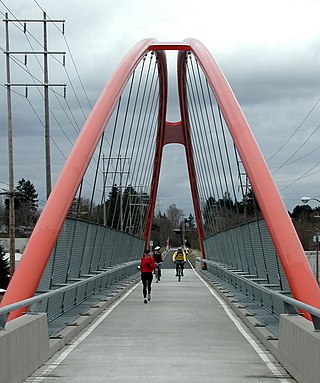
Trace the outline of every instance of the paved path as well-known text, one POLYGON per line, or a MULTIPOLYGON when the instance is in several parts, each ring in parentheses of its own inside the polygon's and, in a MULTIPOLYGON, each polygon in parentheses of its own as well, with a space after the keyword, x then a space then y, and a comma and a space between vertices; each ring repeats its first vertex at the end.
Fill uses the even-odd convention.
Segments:
POLYGON ((161 283, 153 283, 152 301, 147 304, 143 304, 141 283, 137 285, 97 318, 95 322, 56 355, 31 377, 25 382, 104 383, 115 382, 120 383, 180 382, 187 383, 203 382, 272 383, 277 382, 285 383, 294 382, 283 369, 244 326, 239 323, 237 318, 214 293, 197 275, 193 270, 185 270, 185 276, 181 282, 177 282, 172 269, 164 269, 161 283))

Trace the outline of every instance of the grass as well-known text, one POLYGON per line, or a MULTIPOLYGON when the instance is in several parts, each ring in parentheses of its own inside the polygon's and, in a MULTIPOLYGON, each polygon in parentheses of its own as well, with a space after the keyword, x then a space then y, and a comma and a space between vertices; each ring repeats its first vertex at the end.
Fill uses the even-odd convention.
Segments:
POLYGON ((196 258, 201 256, 201 254, 200 250, 196 249, 190 249, 188 255, 187 254, 187 258, 191 263, 194 268, 195 266, 195 260, 196 258))

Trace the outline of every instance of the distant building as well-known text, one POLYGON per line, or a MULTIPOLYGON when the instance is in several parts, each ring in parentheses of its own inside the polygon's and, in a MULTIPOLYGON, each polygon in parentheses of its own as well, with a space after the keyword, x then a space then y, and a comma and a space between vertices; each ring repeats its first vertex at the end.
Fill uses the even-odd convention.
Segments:
MULTIPOLYGON (((20 261, 23 254, 19 253, 15 253, 15 269, 18 266, 19 262, 20 261)), ((10 262, 10 253, 8 252, 6 253, 5 254, 4 259, 9 261, 7 262, 10 262)))
MULTIPOLYGON (((29 238, 15 238, 15 248, 17 253, 23 253, 28 242, 29 238)), ((10 242, 9 238, 0 238, 0 243, 3 245, 4 249, 5 252, 9 252, 10 246, 10 242)))
POLYGON ((5 225, 0 225, 0 233, 3 234, 7 234, 8 233, 7 228, 5 225))

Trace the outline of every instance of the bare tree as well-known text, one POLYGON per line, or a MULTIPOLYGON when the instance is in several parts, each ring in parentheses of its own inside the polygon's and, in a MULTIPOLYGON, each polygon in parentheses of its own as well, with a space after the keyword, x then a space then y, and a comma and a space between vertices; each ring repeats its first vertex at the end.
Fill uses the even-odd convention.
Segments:
POLYGON ((172 223, 173 228, 176 228, 181 225, 180 224, 183 218, 183 210, 177 208, 175 203, 169 206, 169 207, 167 210, 167 216, 168 218, 172 223))

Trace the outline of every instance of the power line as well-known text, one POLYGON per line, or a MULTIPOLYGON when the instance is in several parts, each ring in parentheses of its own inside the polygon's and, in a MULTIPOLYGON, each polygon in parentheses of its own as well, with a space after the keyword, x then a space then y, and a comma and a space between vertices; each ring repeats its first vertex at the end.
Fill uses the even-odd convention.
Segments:
MULTIPOLYGON (((5 16, 6 28, 6 36, 7 44, 6 48, 7 62, 7 67, 10 67, 10 58, 12 55, 25 54, 25 58, 28 54, 43 55, 43 83, 38 83, 34 86, 44 86, 44 108, 45 130, 45 152, 46 174, 46 187, 47 199, 51 192, 52 185, 51 180, 51 162, 50 139, 50 127, 49 118, 50 114, 49 105, 49 86, 48 59, 48 55, 53 53, 48 51, 47 42, 48 39, 47 34, 47 23, 52 21, 48 20, 44 11, 43 14, 43 19, 32 19, 24 20, 24 33, 27 29, 27 23, 43 23, 43 51, 39 52, 34 51, 30 52, 14 51, 9 50, 9 23, 20 23, 23 21, 16 18, 12 19, 8 19, 8 12, 5 16)), ((11 83, 10 76, 7 79, 7 87, 9 93, 12 86, 31 86, 35 84, 25 84, 11 83)), ((65 52, 55 52, 55 54, 60 54, 65 55, 65 52)), ((67 86, 64 84, 55 84, 55 86, 67 86)), ((54 20, 60 22, 64 22, 64 20, 54 20)), ((11 69, 8 68, 7 71, 11 69)))
POLYGON ((285 187, 279 190, 282 191, 288 188, 303 178, 307 176, 310 172, 312 170, 320 164, 320 161, 319 161, 308 170, 300 176, 298 177, 294 180, 288 185, 285 187))
MULTIPOLYGON (((65 34, 63 29, 62 33, 66 44, 67 49, 74 67, 82 89, 84 93, 88 103, 91 108, 92 108, 92 105, 89 99, 88 95, 86 91, 79 72, 75 61, 68 42, 65 34)), ((34 0, 34 1, 39 8, 44 12, 44 10, 40 5, 37 0, 34 0)), ((60 29, 57 25, 57 24, 53 22, 53 26, 54 24, 59 31, 60 31, 60 29)), ((50 20, 49 16, 48 19, 50 20)))
MULTIPOLYGON (((23 25, 21 21, 10 11, 10 13, 14 18, 15 23, 13 25, 19 29, 22 33, 23 30, 26 40, 28 41, 29 45, 33 52, 28 52, 34 54, 37 61, 41 70, 43 71, 43 68, 38 59, 37 54, 41 53, 43 52, 35 52, 31 42, 26 33, 27 32, 39 45, 43 46, 36 37, 31 34, 23 25)), ((26 66, 26 60, 23 66, 23 62, 15 57, 11 56, 10 59, 13 61, 30 76, 34 83, 35 84, 28 84, 28 86, 35 86, 39 92, 40 96, 44 99, 42 94, 39 89, 39 86, 43 86, 45 84, 40 80, 34 76, 26 66)), ((74 128, 77 133, 79 133, 80 129, 77 123, 71 108, 67 101, 66 104, 77 126, 76 128, 68 117, 65 109, 59 100, 58 101, 61 108, 66 115, 69 121, 74 128)), ((71 140, 68 137, 62 126, 52 110, 49 108, 50 113, 53 117, 64 134, 69 142, 72 144, 71 140)), ((78 102, 79 106, 82 111, 85 118, 86 116, 83 110, 80 102, 67 70, 66 71, 67 75, 75 96, 78 102)), ((37 117, 43 126, 41 119, 33 106, 27 96, 27 87, 26 89, 26 97, 28 101, 30 106, 37 117)), ((49 136, 52 141, 62 155, 65 160, 66 157, 61 150, 50 134, 49 136)), ((49 87, 50 91, 52 91, 57 98, 57 94, 52 87, 49 87)), ((54 20, 48 18, 57 28, 61 31, 57 26, 54 20)), ((23 97, 21 93, 12 90, 11 91, 23 97)), ((24 86, 27 84, 18 84, 24 86)), ((5 49, 1 48, 4 52, 5 52, 5 49)), ((48 55, 52 53, 48 51, 48 55)), ((9 9, 8 7, 5 8, 9 9)), ((65 84, 62 85, 65 86, 65 84)))
POLYGON ((317 131, 320 127, 320 123, 314 130, 306 139, 298 148, 284 163, 275 170, 272 174, 274 174, 287 164, 302 148, 311 138, 317 131))
MULTIPOLYGON (((64 28, 62 31, 60 29, 54 21, 52 21, 54 26, 62 33, 67 49, 69 54, 76 73, 80 83, 82 89, 87 101, 91 109, 92 107, 92 105, 89 99, 88 95, 86 91, 79 72, 75 61, 68 42, 66 36, 64 32, 64 28)), ((37 0, 34 0, 35 4, 44 12, 44 10, 40 5, 37 0)), ((83 111, 83 113, 86 119, 86 117, 84 113, 83 111)), ((48 18, 50 20, 51 20, 49 16, 48 18)), ((67 75, 69 77, 68 72, 67 75)))
POLYGON ((295 130, 291 135, 277 150, 272 156, 267 159, 267 163, 268 162, 276 156, 289 142, 292 139, 299 129, 300 129, 307 119, 311 114, 319 103, 320 101, 320 99, 319 98, 311 109, 306 116, 295 130))

